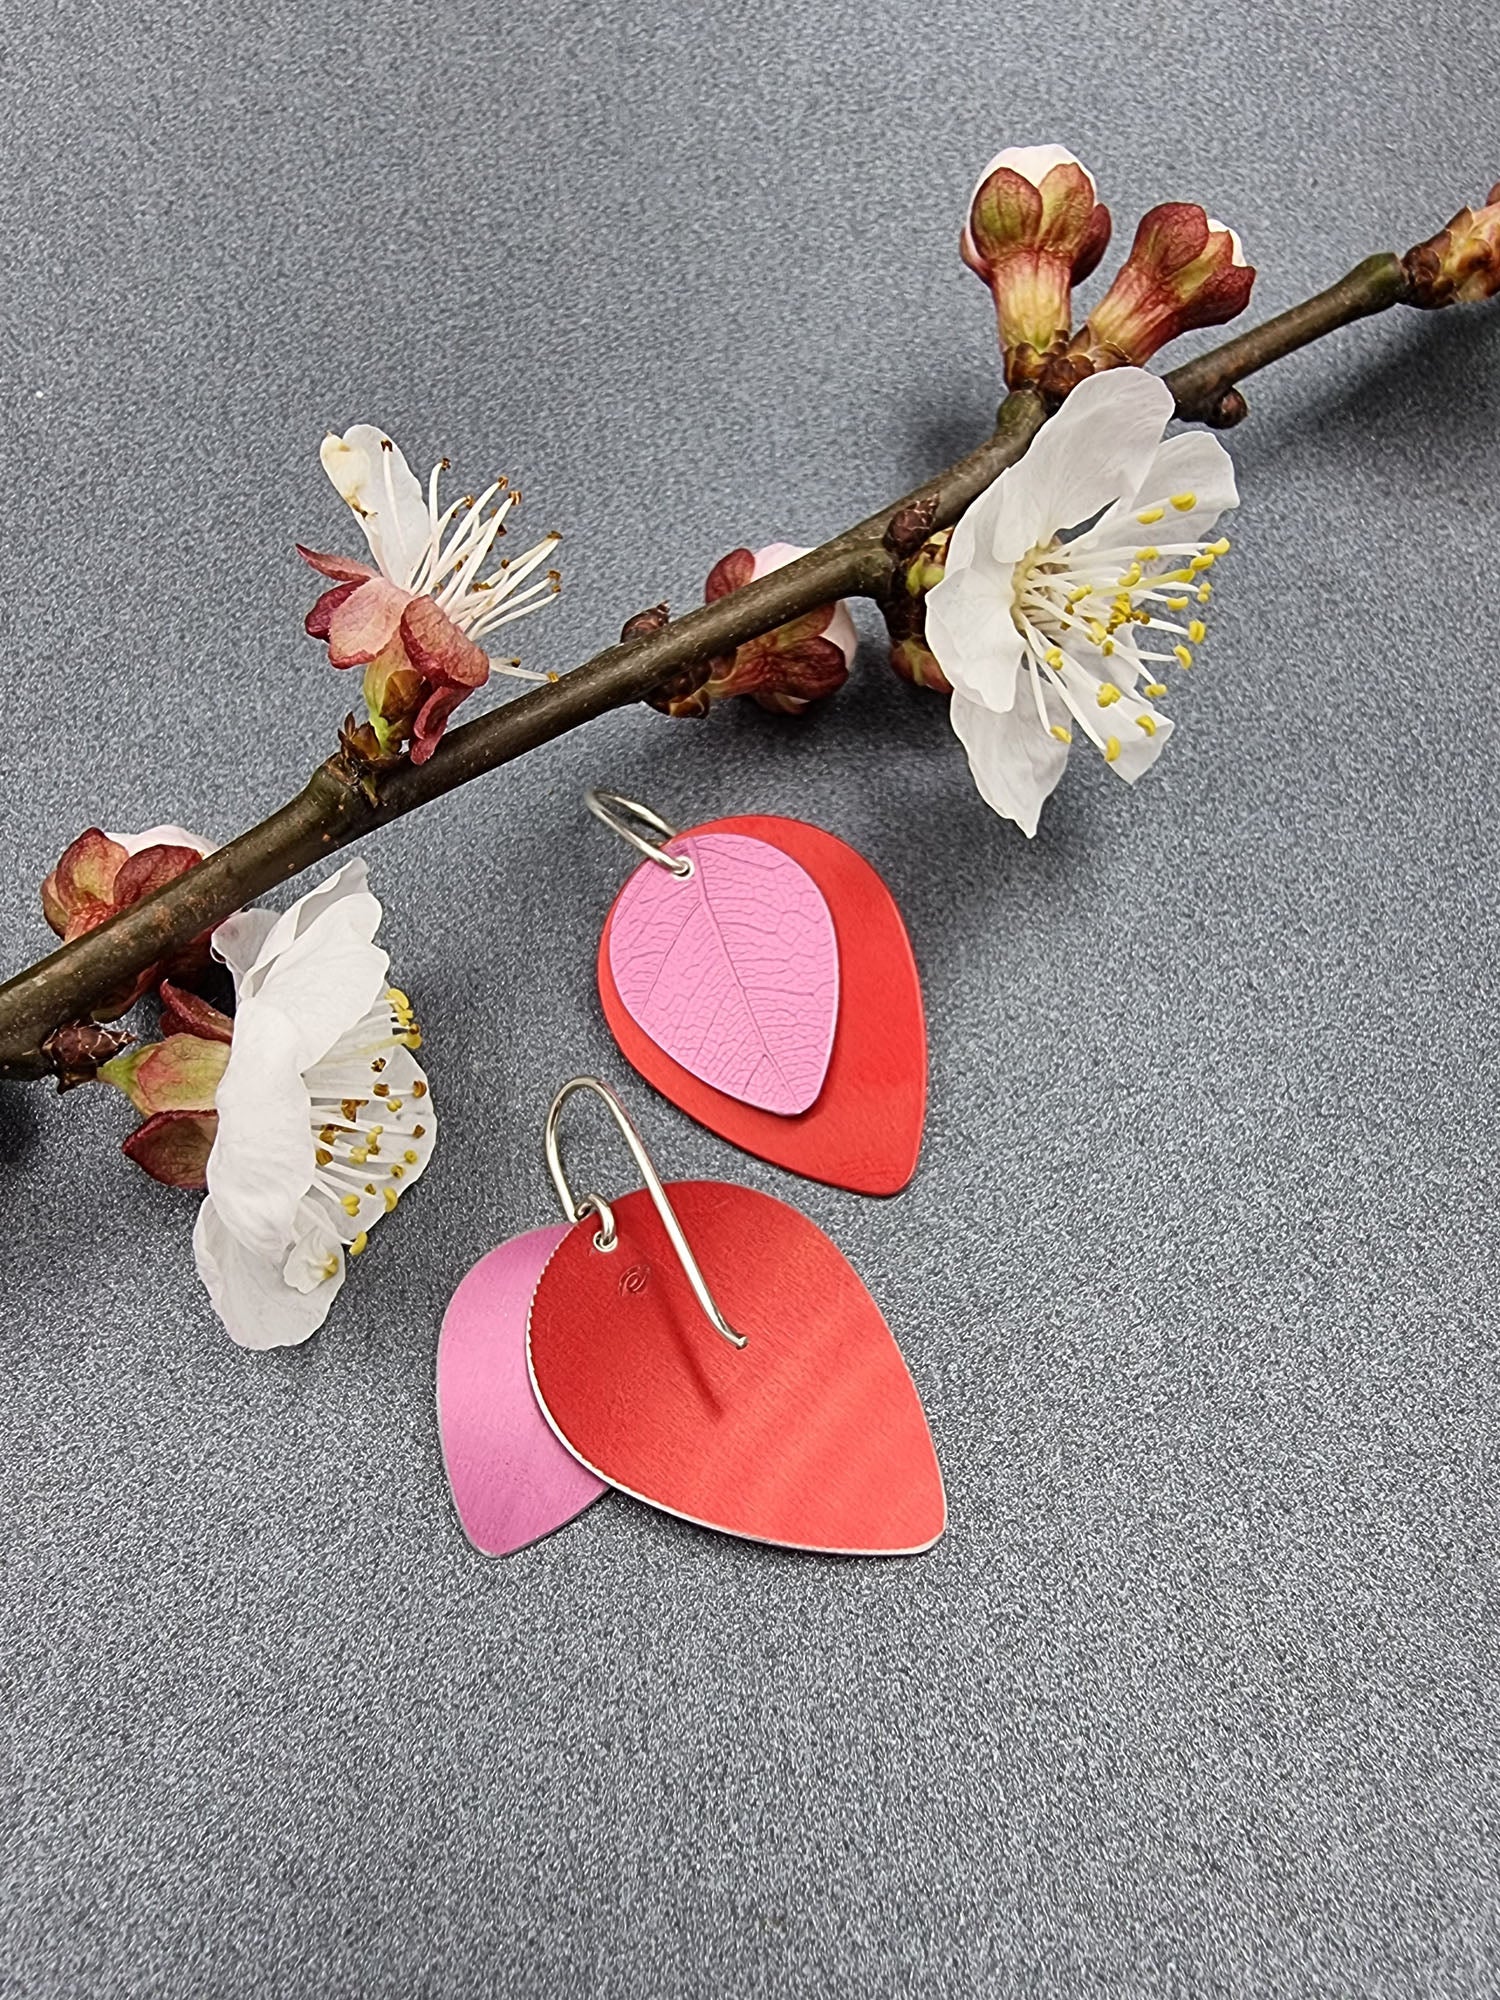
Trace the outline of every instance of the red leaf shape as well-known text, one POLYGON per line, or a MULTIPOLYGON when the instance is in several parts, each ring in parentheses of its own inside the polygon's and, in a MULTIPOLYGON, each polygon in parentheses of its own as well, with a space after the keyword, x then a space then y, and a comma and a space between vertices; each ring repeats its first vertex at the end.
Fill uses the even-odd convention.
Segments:
POLYGON ((845 1554, 913 1554, 933 1545, 947 1521, 942 1480, 920 1399, 881 1311, 837 1247, 799 1211, 763 1193, 714 1181, 672 1184, 667 1192, 717 1303, 747 1345, 737 1350, 714 1329, 697 1303, 647 1193, 637 1190, 613 1204, 619 1247, 608 1255, 595 1248, 596 1218, 574 1226, 545 1267, 532 1302, 528 1347, 537 1395, 554 1427, 582 1463, 610 1483, 671 1514, 730 1534, 798 1549, 845 1554))

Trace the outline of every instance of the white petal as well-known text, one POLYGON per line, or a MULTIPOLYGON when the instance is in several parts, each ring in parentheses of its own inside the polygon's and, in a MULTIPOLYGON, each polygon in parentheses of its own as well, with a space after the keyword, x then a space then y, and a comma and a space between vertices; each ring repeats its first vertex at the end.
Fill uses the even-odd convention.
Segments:
MULTIPOLYGON (((1088 534, 1078 539, 1082 547, 1116 546, 1132 550, 1144 544, 1208 541, 1219 517, 1239 504, 1232 458, 1220 441, 1205 431, 1189 431, 1167 439, 1158 448, 1139 490, 1108 511, 1088 534), (1137 515, 1159 508, 1164 510, 1160 521, 1142 525, 1137 515), (1194 506, 1184 509, 1174 506, 1172 501, 1192 496, 1194 506)), ((1164 559, 1164 568, 1178 567, 1176 559, 1164 559)))
MULTIPOLYGON (((1096 676, 1071 663, 1063 672, 1069 694, 1088 715, 1106 744, 1112 737, 1119 746, 1114 759, 1105 758, 1112 772, 1131 785, 1154 763, 1175 730, 1173 719, 1133 692, 1123 691, 1119 698, 1102 707, 1097 702, 1098 688, 1110 679, 1111 662, 1101 662, 1101 670, 1096 676), (1139 724, 1142 715, 1155 725, 1149 732, 1139 724)), ((1075 740, 1084 740, 1075 720, 1075 740)))
MULTIPOLYGON (((285 913, 275 919, 256 955, 256 966, 263 969, 275 957, 309 929, 325 910, 345 899, 370 895, 367 864, 359 857, 346 863, 325 881, 293 903, 285 913)), ((380 905, 375 903, 377 925, 380 905)))
POLYGON ((1011 614, 1013 591, 1012 567, 982 563, 956 568, 950 563, 942 580, 927 594, 925 637, 954 690, 1000 714, 1013 705, 1024 646, 1011 614))
MULTIPOLYGON (((995 812, 1019 825, 1029 838, 1035 834, 1041 807, 1058 783, 1067 760, 1068 748, 1043 728, 1036 714, 1028 688, 1007 714, 1000 715, 955 693, 950 709, 953 726, 968 754, 971 771, 983 799, 995 812)), ((1045 697, 1051 719, 1065 724, 1069 720, 1062 704, 1049 694, 1045 697)))
POLYGON ((340 436, 329 433, 319 450, 322 465, 343 499, 355 513, 376 562, 387 577, 406 588, 430 539, 430 520, 425 495, 398 447, 378 427, 358 423, 340 436))
POLYGON ((205 857, 217 851, 217 844, 174 824, 161 824, 134 834, 106 831, 105 837, 125 849, 128 856, 153 846, 163 845, 190 848, 205 857))
POLYGON ((239 912, 224 921, 212 932, 211 945, 213 952, 235 975, 237 989, 241 979, 251 971, 268 936, 278 920, 276 913, 268 909, 252 907, 239 912))
POLYGON ((1210 233, 1219 233, 1227 235, 1230 239, 1233 265, 1243 267, 1247 262, 1243 250, 1242 241, 1238 232, 1231 227, 1209 216, 1207 223, 1210 233))
POLYGON ((258 974, 255 989, 240 1005, 270 1004, 296 1027, 298 1068, 305 1071, 321 1059, 345 1031, 366 1014, 384 989, 389 954, 371 941, 380 917, 380 907, 372 896, 350 899, 325 911, 312 926, 258 974))
POLYGON ((258 998, 244 1002, 236 1014, 229 1060, 215 1094, 219 1128, 207 1164, 207 1185, 225 1227, 248 1248, 267 1258, 283 1257, 294 1236, 296 1213, 314 1173, 314 1152, 309 1095, 301 1073, 298 1027, 276 1007, 258 998))
POLYGON ((337 1274, 305 1293, 288 1284, 283 1274, 283 1259, 262 1257, 242 1244, 225 1226, 211 1196, 201 1204, 193 1236, 197 1269, 216 1311, 233 1340, 244 1347, 261 1350, 302 1343, 322 1325, 344 1278, 341 1253, 337 1274))
POLYGON ((1139 369, 1120 367, 1089 377, 1073 390, 1058 412, 1041 429, 1023 458, 999 477, 1010 486, 1017 522, 1025 522, 1029 546, 1048 543, 1057 533, 1078 527, 1118 500, 1129 503, 1148 474, 1174 408, 1173 395, 1161 378, 1139 369))

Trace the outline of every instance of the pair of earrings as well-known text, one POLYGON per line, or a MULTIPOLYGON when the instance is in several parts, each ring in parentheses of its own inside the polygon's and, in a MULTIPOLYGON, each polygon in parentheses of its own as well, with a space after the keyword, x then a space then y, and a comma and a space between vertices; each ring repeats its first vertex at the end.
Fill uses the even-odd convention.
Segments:
MULTIPOLYGON (((559 1528, 612 1485, 665 1511, 736 1536, 830 1554, 915 1554, 938 1539, 946 1519, 942 1483, 921 1402, 883 1315, 837 1247, 801 1212, 770 1196, 723 1182, 662 1183, 624 1106, 597 1078, 568 1081, 548 1109, 543 1148, 567 1223, 517 1236, 479 1260, 458 1286, 444 1319, 438 1354, 438 1418, 450 1488, 466 1535, 484 1554, 508 1554, 559 1528), (616 1200, 573 1195, 560 1159, 559 1117, 580 1090, 603 1099, 630 1149, 644 1186, 616 1200)), ((767 1160, 859 1192, 895 1193, 914 1172, 925 1108, 926 1057, 920 986, 902 918, 879 875, 840 840, 803 823, 761 816, 712 821, 684 833, 618 794, 589 793, 589 809, 645 856, 613 904, 598 951, 601 1001, 620 1048, 642 1076, 711 1130, 767 1160)))

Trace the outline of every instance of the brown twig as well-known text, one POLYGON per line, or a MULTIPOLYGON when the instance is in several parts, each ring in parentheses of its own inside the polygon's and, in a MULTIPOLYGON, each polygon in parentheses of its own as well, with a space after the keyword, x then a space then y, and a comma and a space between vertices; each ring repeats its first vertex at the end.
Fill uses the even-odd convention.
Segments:
MULTIPOLYGON (((992 437, 932 480, 789 565, 646 635, 610 647, 573 671, 448 734, 433 758, 420 768, 404 762, 371 787, 338 757, 320 767, 297 797, 178 880, 0 985, 0 1077, 23 1079, 57 1074, 55 1057, 42 1046, 59 1026, 87 1015, 99 997, 266 891, 365 834, 607 711, 638 700, 684 668, 724 653, 837 597, 884 595, 912 534, 949 525, 1029 445, 1046 414, 1034 392, 1007 397, 992 437)), ((1165 376, 1182 416, 1223 425, 1244 414, 1237 381, 1335 329, 1400 301, 1407 286, 1400 258, 1384 254, 1369 258, 1333 287, 1165 376)))

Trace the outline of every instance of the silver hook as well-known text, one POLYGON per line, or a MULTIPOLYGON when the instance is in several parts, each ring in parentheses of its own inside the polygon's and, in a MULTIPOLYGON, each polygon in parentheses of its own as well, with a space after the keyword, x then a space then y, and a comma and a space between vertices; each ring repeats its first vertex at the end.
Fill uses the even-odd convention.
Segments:
POLYGON ((565 1214, 575 1224, 591 1213, 598 1214, 601 1226, 593 1239, 596 1249, 612 1253, 619 1241, 611 1204, 595 1192, 575 1201, 562 1164, 557 1136, 561 1111, 569 1097, 580 1091, 591 1091, 605 1102, 629 1148, 670 1241, 701 1308, 717 1332, 737 1348, 744 1349, 748 1340, 731 1328, 715 1302, 641 1138, 620 1101, 606 1085, 592 1076, 576 1076, 564 1084, 554 1097, 547 1114, 544 1131, 545 1159, 565 1214))
POLYGON ((616 793, 602 790, 589 790, 584 795, 586 807, 598 820, 648 859, 684 880, 694 872, 694 863, 689 856, 671 856, 664 853, 661 844, 648 840, 612 808, 618 808, 636 820, 660 833, 667 842, 679 832, 647 806, 616 793))

